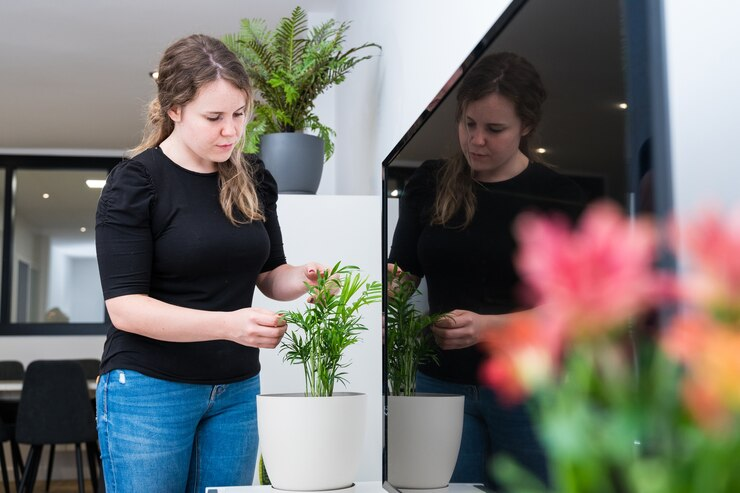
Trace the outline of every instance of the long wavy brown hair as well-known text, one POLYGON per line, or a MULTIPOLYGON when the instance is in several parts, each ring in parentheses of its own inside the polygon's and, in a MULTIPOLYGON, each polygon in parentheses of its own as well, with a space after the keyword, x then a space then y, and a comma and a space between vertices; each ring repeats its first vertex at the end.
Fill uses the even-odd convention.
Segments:
MULTIPOLYGON (((521 138, 519 146, 521 152, 531 160, 535 160, 530 147, 530 138, 541 120, 542 106, 546 98, 546 93, 539 74, 529 61, 515 53, 501 52, 489 55, 481 59, 463 78, 457 94, 457 107, 456 120, 459 124, 469 104, 482 99, 493 93, 497 93, 511 101, 524 127, 529 128, 529 132, 521 138)), ((460 210, 464 210, 464 219, 460 227, 465 229, 472 220, 477 204, 473 186, 474 182, 471 169, 461 148, 455 155, 446 159, 439 171, 435 202, 430 224, 447 225, 460 210)))
MULTIPOLYGON (((128 153, 132 156, 161 144, 174 131, 174 124, 167 113, 173 107, 186 105, 193 100, 204 85, 219 79, 228 81, 244 93, 246 101, 246 114, 251 115, 253 104, 253 91, 248 77, 239 59, 218 39, 203 34, 195 34, 176 41, 166 49, 160 61, 157 82, 157 95, 149 104, 147 121, 142 142, 128 153)), ((236 225, 266 219, 259 203, 254 181, 254 170, 241 151, 244 139, 243 134, 228 160, 217 164, 220 191, 219 196, 221 207, 231 223, 236 225)))

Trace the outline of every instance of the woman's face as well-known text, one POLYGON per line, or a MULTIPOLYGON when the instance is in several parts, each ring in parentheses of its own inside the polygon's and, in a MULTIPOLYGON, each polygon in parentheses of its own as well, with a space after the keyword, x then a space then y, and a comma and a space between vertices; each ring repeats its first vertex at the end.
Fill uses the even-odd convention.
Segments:
POLYGON ((459 143, 473 172, 473 177, 479 181, 488 182, 502 181, 517 175, 528 165, 528 159, 519 150, 520 139, 529 132, 529 128, 524 128, 512 102, 498 93, 493 93, 481 99, 468 104, 458 124, 459 143))
POLYGON ((172 108, 168 113, 175 124, 173 135, 179 147, 178 151, 183 154, 196 165, 212 170, 216 163, 227 161, 244 131, 246 123, 246 98, 245 93, 229 82, 219 78, 201 87, 195 98, 186 105, 172 108))

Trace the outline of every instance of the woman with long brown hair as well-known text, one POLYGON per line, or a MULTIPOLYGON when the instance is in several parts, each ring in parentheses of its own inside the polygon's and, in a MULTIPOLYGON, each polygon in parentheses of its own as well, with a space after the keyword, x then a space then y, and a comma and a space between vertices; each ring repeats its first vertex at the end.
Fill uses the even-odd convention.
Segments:
POLYGON ((156 97, 150 105, 148 122, 142 143, 111 171, 99 201, 96 222, 96 243, 100 275, 110 323, 101 363, 101 376, 97 391, 97 417, 106 489, 110 493, 154 491, 203 492, 206 486, 251 484, 257 454, 256 399, 259 389, 259 348, 276 348, 286 328, 278 314, 251 305, 255 286, 269 297, 280 300, 295 299, 307 291, 304 283, 315 281, 320 264, 287 265, 276 210, 277 186, 260 161, 241 152, 245 127, 253 101, 249 80, 239 60, 216 38, 194 34, 171 44, 160 61, 156 97))
POLYGON ((430 328, 436 342, 438 364, 431 362, 422 366, 417 376, 417 391, 465 394, 465 415, 462 444, 452 482, 483 483, 494 488, 499 488, 489 475, 489 457, 501 453, 508 454, 543 481, 548 482, 546 458, 530 423, 530 418, 525 407, 508 407, 500 401, 492 390, 479 384, 478 373, 483 356, 477 346, 486 330, 496 330, 509 313, 530 308, 518 296, 519 280, 512 261, 516 247, 511 227, 517 215, 526 210, 559 211, 575 216, 583 207, 583 193, 574 182, 533 158, 529 148, 530 140, 540 121, 546 93, 538 72, 527 60, 513 53, 496 53, 483 58, 463 76, 457 95, 458 153, 450 158, 425 162, 410 179, 400 200, 399 220, 394 234, 389 261, 419 280, 426 279, 430 312, 450 314, 430 328))

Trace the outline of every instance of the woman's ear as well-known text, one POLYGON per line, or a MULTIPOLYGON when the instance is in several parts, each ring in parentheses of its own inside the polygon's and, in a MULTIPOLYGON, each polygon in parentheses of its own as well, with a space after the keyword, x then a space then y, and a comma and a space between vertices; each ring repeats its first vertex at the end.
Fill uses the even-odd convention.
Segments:
POLYGON ((168 110, 167 114, 171 119, 173 122, 178 123, 181 119, 181 108, 178 104, 178 106, 174 106, 168 110))
POLYGON ((527 126, 522 128, 521 135, 519 136, 524 137, 530 134, 532 128, 531 126, 527 126))

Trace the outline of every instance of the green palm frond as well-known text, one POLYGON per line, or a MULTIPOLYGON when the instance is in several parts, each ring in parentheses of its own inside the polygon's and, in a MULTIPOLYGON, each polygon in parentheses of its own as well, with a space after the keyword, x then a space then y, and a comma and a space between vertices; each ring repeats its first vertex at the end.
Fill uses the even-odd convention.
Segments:
POLYGON ((370 59, 372 55, 359 56, 358 51, 381 47, 374 43, 367 43, 345 50, 343 46, 350 23, 329 20, 309 29, 306 12, 298 5, 289 16, 281 19, 273 32, 267 29, 264 19, 242 19, 239 33, 225 35, 222 40, 241 60, 253 84, 258 91, 263 102, 261 111, 255 110, 254 119, 257 122, 247 127, 249 134, 245 148, 250 152, 257 152, 261 136, 266 133, 302 131, 309 130, 317 134, 324 142, 325 160, 333 154, 335 132, 321 123, 314 112, 314 100, 329 88, 345 81, 347 75, 358 63, 370 59))
POLYGON ((304 35, 308 31, 307 24, 307 13, 297 6, 292 12, 290 17, 283 18, 275 30, 274 39, 274 50, 282 66, 286 67, 288 74, 292 73, 294 67, 301 63, 302 54, 305 48, 307 41, 304 35))
POLYGON ((314 303, 306 305, 302 311, 289 311, 282 313, 286 322, 296 326, 299 330, 287 332, 280 347, 285 361, 303 365, 307 395, 316 396, 332 396, 336 382, 346 384, 344 369, 350 364, 342 359, 346 349, 360 341, 359 333, 368 329, 363 324, 359 311, 362 307, 381 300, 381 285, 377 282, 369 282, 367 278, 360 275, 358 267, 337 263, 334 267, 319 274, 316 285, 307 285, 310 296, 314 299, 314 303))
POLYGON ((446 316, 446 314, 426 314, 421 312, 414 303, 414 299, 419 293, 415 282, 395 265, 393 271, 388 275, 394 280, 392 292, 388 298, 386 318, 386 343, 388 358, 388 384, 391 395, 414 395, 416 386, 416 373, 419 366, 427 362, 438 362, 432 336, 426 329, 446 316))

